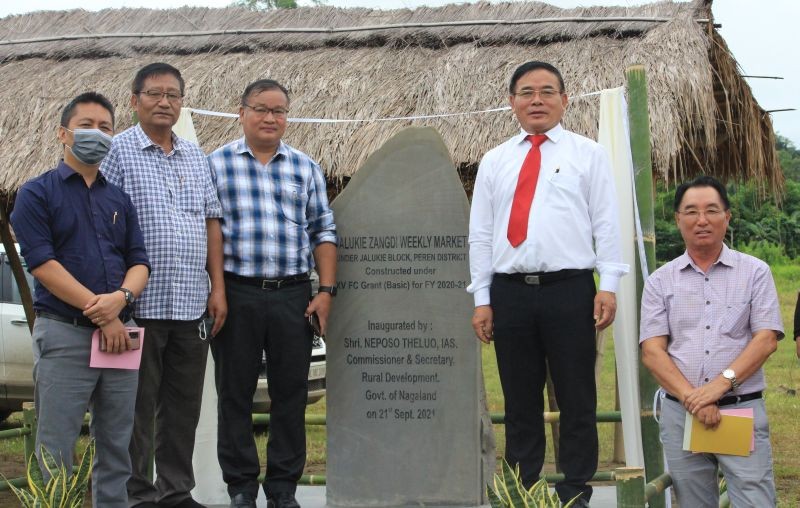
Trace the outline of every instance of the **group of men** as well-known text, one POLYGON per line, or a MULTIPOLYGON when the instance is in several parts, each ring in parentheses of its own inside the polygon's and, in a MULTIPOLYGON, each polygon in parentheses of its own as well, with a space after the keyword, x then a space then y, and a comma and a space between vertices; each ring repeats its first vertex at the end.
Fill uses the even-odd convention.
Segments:
MULTIPOLYGON (((294 493, 305 462, 304 412, 312 338, 308 317, 316 313, 324 333, 335 289, 336 229, 319 165, 282 141, 289 109, 289 91, 269 78, 250 83, 242 94, 239 117, 245 136, 204 156, 198 146, 173 134, 186 89, 179 70, 158 62, 140 69, 133 81, 131 103, 140 123, 114 137, 114 107, 96 92, 78 96, 64 108, 57 139, 65 146, 60 165, 21 187, 11 219, 24 256, 35 279, 34 372, 39 431, 36 441, 69 465, 86 406, 90 408, 98 451, 93 474, 93 502, 102 507, 194 506, 192 457, 208 344, 197 330, 210 321, 218 397, 218 456, 233 508, 255 507, 260 467, 251 424, 252 401, 264 350, 272 409, 264 487, 270 506, 296 508, 294 493), (138 384, 136 371, 89 368, 90 336, 99 326, 113 353, 131 347, 125 327, 133 321, 146 329, 138 384), (315 266, 320 277, 320 291, 312 297, 308 273, 315 266), (155 450, 156 482, 146 474, 151 450, 155 450)), ((588 507, 598 455, 596 424, 595 333, 614 322, 618 282, 630 269, 621 259, 619 221, 608 156, 600 145, 560 126, 569 100, 561 72, 547 62, 532 61, 519 66, 510 79, 509 100, 522 131, 486 154, 479 167, 472 202, 469 236, 475 334, 485 344, 494 340, 506 412, 506 460, 520 467, 523 483, 529 487, 539 478, 544 459, 543 389, 549 372, 561 414, 559 464, 565 477, 555 485, 560 500, 588 507), (592 275, 599 272, 599 291, 592 275)), ((731 212, 724 185, 702 176, 676 189, 675 219, 686 245, 686 253, 657 270, 647 281, 641 305, 640 343, 644 362, 664 389, 660 425, 667 461, 681 506, 717 506, 717 468, 724 470, 731 500, 735 505, 772 506, 775 502, 769 435, 762 394, 765 387, 762 366, 784 334, 770 269, 761 261, 729 249, 723 242, 731 212), (748 458, 683 451, 683 425, 687 410, 710 428, 719 424, 722 406, 754 410, 755 448, 748 458)))
POLYGON ((35 280, 35 323, 33 333, 35 397, 38 422, 37 453, 44 447, 71 470, 75 443, 88 406, 97 450, 93 469, 92 498, 94 506, 106 508, 201 507, 190 495, 195 485, 192 460, 210 338, 218 397, 218 456, 233 508, 255 508, 260 467, 252 429, 252 404, 265 352, 271 417, 264 488, 270 508, 297 508, 294 493, 305 464, 304 416, 313 333, 308 317, 315 315, 324 334, 335 289, 336 231, 321 169, 311 158, 283 142, 289 108, 289 91, 276 81, 264 79, 249 84, 242 95, 239 117, 245 136, 206 156, 197 145, 172 133, 184 101, 185 83, 178 69, 164 62, 142 67, 133 78, 130 103, 139 123, 114 137, 114 107, 105 97, 92 91, 79 95, 64 107, 57 135, 63 147, 63 159, 55 168, 21 186, 11 218, 22 253, 35 280), (90 368, 92 335, 99 328, 111 353, 123 353, 133 347, 126 326, 143 327, 141 363, 138 370, 90 368), (309 273, 316 266, 320 291, 312 297, 309 273), (157 476, 153 482, 148 472, 153 452, 157 476))
MULTIPOLYGON (((522 482, 528 488, 539 479, 545 452, 543 388, 549 371, 560 413, 559 466, 565 477, 554 488, 564 504, 574 499, 574 507, 588 506, 593 490, 588 483, 597 468, 598 444, 596 427, 595 332, 612 324, 616 311, 616 289, 628 266, 622 263, 617 205, 608 156, 598 143, 563 129, 560 123, 568 103, 563 77, 556 67, 536 60, 519 66, 510 78, 509 101, 522 131, 486 154, 480 163, 473 195, 470 222, 470 265, 475 306, 472 325, 479 340, 494 343, 505 404, 506 459, 512 466, 519 465, 522 482), (599 272, 599 288, 596 292, 592 271, 599 272)), ((675 220, 686 245, 686 253, 655 271, 647 281, 641 304, 640 344, 643 362, 663 388, 660 420, 661 438, 679 504, 690 508, 718 506, 717 468, 724 472, 733 506, 776 506, 769 433, 762 395, 765 385, 762 366, 784 335, 776 289, 767 264, 726 247, 723 242, 731 214, 725 187, 707 175, 677 187, 674 205, 675 220), (720 408, 753 408, 755 448, 748 457, 690 452, 683 449, 684 419, 688 411, 709 428, 720 424, 720 408)))

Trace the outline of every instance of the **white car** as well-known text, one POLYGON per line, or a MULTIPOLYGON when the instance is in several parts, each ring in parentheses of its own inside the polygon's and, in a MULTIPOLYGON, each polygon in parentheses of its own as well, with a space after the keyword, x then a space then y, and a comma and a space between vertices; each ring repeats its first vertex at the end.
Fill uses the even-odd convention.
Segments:
MULTIPOLYGON (((10 413, 21 410, 23 402, 33 401, 32 355, 31 336, 16 282, 3 246, 0 243, 0 421, 4 420, 10 413)), ((315 336, 309 378, 308 405, 317 402, 326 394, 326 347, 323 339, 315 336)), ((254 412, 261 413, 268 412, 271 407, 267 389, 265 358, 262 358, 262 368, 254 399, 254 412)), ((25 276, 33 292, 33 276, 26 271, 25 276)))

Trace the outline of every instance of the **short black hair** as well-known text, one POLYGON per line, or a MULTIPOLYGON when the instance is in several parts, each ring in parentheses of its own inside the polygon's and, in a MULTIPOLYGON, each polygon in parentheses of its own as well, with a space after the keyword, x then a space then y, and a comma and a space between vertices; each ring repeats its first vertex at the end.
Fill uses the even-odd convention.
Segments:
POLYGON ((168 74, 173 76, 178 80, 180 88, 181 95, 183 95, 185 90, 185 83, 179 70, 173 66, 169 64, 161 62, 155 62, 147 65, 138 70, 132 83, 132 93, 137 94, 143 91, 144 82, 149 78, 168 74))
POLYGON ((68 127, 70 121, 75 114, 75 109, 78 104, 95 103, 103 107, 110 112, 112 120, 112 126, 114 122, 114 108, 110 101, 104 96, 96 92, 90 91, 81 94, 72 99, 63 109, 62 111, 60 123, 62 127, 68 127))
POLYGON ((250 96, 258 94, 264 91, 273 90, 280 90, 286 96, 287 104, 290 100, 288 91, 285 87, 275 80, 271 79, 260 79, 247 85, 241 97, 241 105, 243 106, 247 105, 247 101, 250 96))
POLYGON ((562 76, 559 70, 554 66, 546 62, 538 61, 529 61, 519 66, 512 75, 509 86, 509 91, 512 95, 516 92, 515 88, 517 83, 520 78, 529 72, 540 69, 542 69, 552 73, 558 78, 560 88, 559 92, 564 93, 565 89, 565 84, 562 76))
POLYGON ((685 182, 678 186, 675 193, 674 206, 674 211, 678 212, 683 198, 687 190, 691 188, 710 187, 715 189, 719 194, 725 210, 729 210, 730 204, 725 186, 720 181, 713 177, 705 175, 702 175, 689 182, 685 182))

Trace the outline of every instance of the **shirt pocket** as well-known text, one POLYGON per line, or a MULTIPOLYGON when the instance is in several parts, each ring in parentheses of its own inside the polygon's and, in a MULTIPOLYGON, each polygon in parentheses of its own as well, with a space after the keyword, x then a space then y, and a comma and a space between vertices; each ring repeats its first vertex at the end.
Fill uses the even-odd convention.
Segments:
POLYGON ((751 305, 749 301, 735 301, 730 303, 726 304, 721 317, 719 329, 721 335, 726 338, 734 340, 745 340, 751 338, 750 327, 750 323, 751 305))
POLYGON ((189 215, 202 215, 204 212, 204 194, 205 188, 204 183, 197 171, 191 171, 178 186, 174 188, 170 188, 170 192, 174 192, 176 196, 175 202, 178 209, 183 212, 189 215))
POLYGON ((305 215, 307 199, 307 195, 300 184, 292 183, 282 183, 280 193, 280 207, 283 217, 289 222, 298 226, 304 226, 305 222, 305 215))
POLYGON ((580 178, 565 172, 559 171, 552 174, 548 179, 549 182, 557 188, 569 192, 578 192, 580 188, 580 178))

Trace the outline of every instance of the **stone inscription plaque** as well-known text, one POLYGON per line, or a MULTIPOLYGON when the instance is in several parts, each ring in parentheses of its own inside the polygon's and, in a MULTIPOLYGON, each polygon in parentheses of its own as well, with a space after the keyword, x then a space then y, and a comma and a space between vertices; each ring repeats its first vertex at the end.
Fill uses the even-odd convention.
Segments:
POLYGON ((480 359, 478 342, 471 329, 472 300, 465 290, 468 284, 468 201, 441 137, 431 128, 415 128, 402 131, 371 156, 333 204, 339 235, 337 284, 339 292, 333 308, 328 335, 327 400, 328 427, 327 498, 329 506, 480 506, 485 483, 481 460, 480 359))

